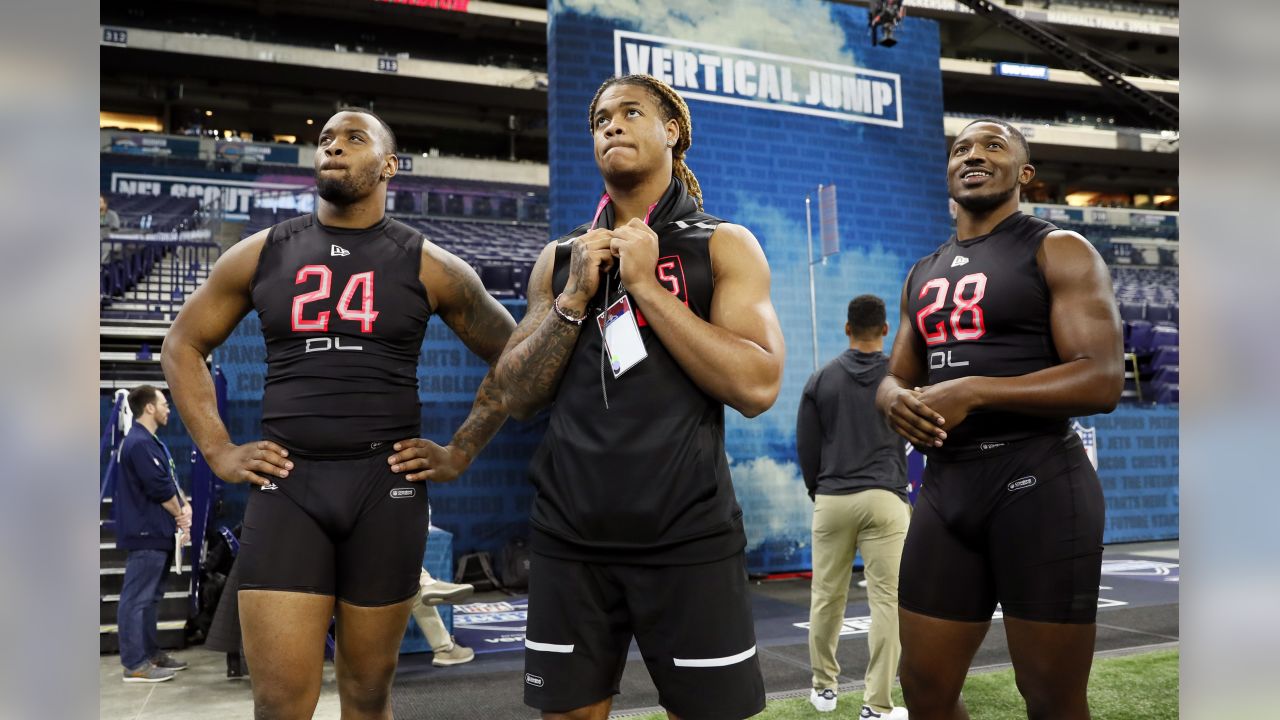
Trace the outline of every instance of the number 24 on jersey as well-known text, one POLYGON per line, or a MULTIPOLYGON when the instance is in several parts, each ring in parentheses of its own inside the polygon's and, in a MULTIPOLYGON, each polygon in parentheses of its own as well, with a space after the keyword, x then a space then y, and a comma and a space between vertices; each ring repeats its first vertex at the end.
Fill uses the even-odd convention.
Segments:
MULTIPOLYGON (((309 319, 305 317, 304 305, 328 299, 332 294, 332 270, 326 265, 306 265, 299 269, 295 278, 295 284, 302 284, 312 277, 319 277, 319 286, 316 290, 298 295, 293 298, 291 314, 291 327, 294 332, 327 332, 331 313, 328 309, 320 311, 317 316, 309 319)), ((336 311, 341 319, 359 322, 361 333, 372 333, 374 323, 379 313, 374 308, 374 271, 367 271, 351 275, 337 303, 336 311), (355 308, 351 307, 358 291, 360 295, 360 306, 355 308)))

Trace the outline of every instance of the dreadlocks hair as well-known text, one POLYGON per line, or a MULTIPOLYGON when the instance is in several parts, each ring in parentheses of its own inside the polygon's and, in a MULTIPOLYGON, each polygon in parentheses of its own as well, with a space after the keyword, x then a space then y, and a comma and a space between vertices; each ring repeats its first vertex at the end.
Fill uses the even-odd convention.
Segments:
POLYGON ((599 87, 589 106, 588 121, 590 130, 594 135, 595 129, 593 119, 597 104, 604 91, 614 85, 630 85, 645 88, 657 102, 664 116, 664 121, 676 119, 679 130, 679 138, 672 150, 672 174, 681 180, 689 194, 693 197, 699 210, 703 210, 703 197, 701 187, 696 177, 685 162, 685 155, 691 145, 692 137, 691 117, 687 104, 668 84, 650 75, 644 74, 632 74, 609 78, 599 87))
POLYGON ((1025 163, 1030 164, 1031 159, 1028 141, 1022 132, 1007 122, 996 118, 981 118, 972 122, 965 126, 961 131, 977 124, 993 124, 1004 128, 1014 141, 1022 150, 1024 154, 1025 163))

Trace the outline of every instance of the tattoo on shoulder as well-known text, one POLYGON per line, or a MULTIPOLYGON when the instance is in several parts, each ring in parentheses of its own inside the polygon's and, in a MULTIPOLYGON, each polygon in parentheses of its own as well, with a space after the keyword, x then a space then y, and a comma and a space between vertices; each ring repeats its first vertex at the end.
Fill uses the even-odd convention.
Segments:
POLYGON ((495 302, 488 294, 476 274, 459 259, 440 262, 445 284, 441 297, 448 298, 448 308, 439 308, 442 318, 469 348, 496 348, 499 353, 509 334, 507 326, 500 313, 494 310, 495 302))

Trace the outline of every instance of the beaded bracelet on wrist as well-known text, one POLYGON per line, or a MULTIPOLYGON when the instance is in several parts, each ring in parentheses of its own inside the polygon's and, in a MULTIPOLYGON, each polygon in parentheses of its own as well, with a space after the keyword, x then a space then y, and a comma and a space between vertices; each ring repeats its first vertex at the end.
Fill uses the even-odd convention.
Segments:
POLYGON ((572 325, 579 326, 584 322, 585 315, 576 318, 568 314, 560 305, 560 298, 558 295, 553 302, 553 309, 556 315, 563 321, 572 325))

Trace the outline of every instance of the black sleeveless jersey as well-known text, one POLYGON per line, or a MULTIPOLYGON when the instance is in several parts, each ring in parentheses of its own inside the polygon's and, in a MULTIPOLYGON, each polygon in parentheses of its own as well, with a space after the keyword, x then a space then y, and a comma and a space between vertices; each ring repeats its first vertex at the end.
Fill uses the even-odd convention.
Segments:
MULTIPOLYGON (((991 233, 961 242, 954 236, 932 254, 918 261, 909 274, 907 292, 907 315, 925 348, 929 385, 966 376, 1007 377, 1025 375, 1061 363, 1051 336, 1049 291, 1035 257, 1046 235, 1059 228, 1038 218, 1016 212, 997 225, 991 233)), ((955 459, 982 454, 1009 442, 1046 434, 1064 434, 1068 420, 1044 418, 1010 412, 975 410, 955 429, 950 429, 943 447, 924 450, 930 458, 955 459)))
MULTIPOLYGON (((546 435, 531 463, 531 479, 537 491, 531 515, 533 549, 542 554, 581 561, 647 564, 696 564, 730 556, 745 546, 740 510, 733 491, 724 450, 724 405, 703 392, 680 367, 639 312, 637 320, 648 357, 616 379, 606 366, 602 380, 602 337, 595 317, 605 308, 606 281, 602 279, 558 388, 546 435), (609 401, 606 410, 602 381, 609 401)), ((701 212, 676 179, 650 213, 649 223, 660 238, 655 272, 659 281, 697 316, 709 321, 713 284, 709 239, 721 220, 701 212)), ((558 241, 553 279, 553 297, 563 290, 568 280, 571 246, 568 241, 590 230, 585 224, 558 241)), ((613 227, 611 205, 599 218, 600 227, 613 227)), ((610 301, 618 299, 616 270, 609 278, 610 301)))
POLYGON ((407 225, 388 218, 367 229, 327 228, 309 213, 271 227, 252 284, 252 300, 260 317, 267 348, 267 368, 263 404, 263 436, 304 457, 339 458, 372 454, 387 443, 420 435, 421 417, 416 362, 431 313, 420 273, 423 236, 407 225))

